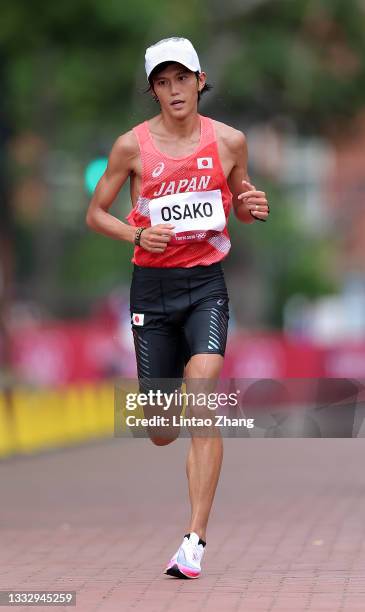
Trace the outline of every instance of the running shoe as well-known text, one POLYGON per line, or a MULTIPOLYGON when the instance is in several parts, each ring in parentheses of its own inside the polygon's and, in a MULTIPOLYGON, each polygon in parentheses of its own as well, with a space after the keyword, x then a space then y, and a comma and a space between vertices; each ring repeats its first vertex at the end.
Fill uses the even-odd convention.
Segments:
POLYGON ((179 578, 187 579, 192 578, 192 579, 200 577, 201 571, 201 561, 203 557, 205 549, 205 543, 194 531, 189 534, 185 535, 182 543, 178 550, 169 562, 165 571, 165 574, 179 578))

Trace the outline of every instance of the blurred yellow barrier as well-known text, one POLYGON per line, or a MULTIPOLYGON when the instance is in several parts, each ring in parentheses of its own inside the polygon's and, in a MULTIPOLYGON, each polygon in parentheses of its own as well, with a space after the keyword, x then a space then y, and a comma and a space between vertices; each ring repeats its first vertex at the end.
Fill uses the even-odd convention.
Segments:
MULTIPOLYGON (((0 459, 16 454, 29 454, 43 450, 57 448, 75 444, 88 440, 116 435, 128 434, 129 429, 126 425, 126 418, 131 412, 126 409, 126 394, 139 392, 137 381, 124 381, 123 387, 108 380, 107 382, 73 385, 60 390, 17 388, 8 393, 0 392, 0 459)), ((144 415, 142 406, 138 404, 132 414, 141 419, 144 415)), ((145 427, 133 427, 132 435, 145 434, 145 427)), ((181 413, 185 413, 185 405, 181 413)))
POLYGON ((77 385, 58 390, 38 390, 22 388, 14 389, 10 394, 0 393, 0 458, 20 453, 32 453, 42 450, 55 448, 101 437, 111 437, 114 432, 114 383, 110 382, 77 385))
POLYGON ((13 453, 14 447, 14 438, 12 425, 11 410, 11 405, 9 399, 8 394, 2 393, 0 396, 0 458, 5 457, 13 453))

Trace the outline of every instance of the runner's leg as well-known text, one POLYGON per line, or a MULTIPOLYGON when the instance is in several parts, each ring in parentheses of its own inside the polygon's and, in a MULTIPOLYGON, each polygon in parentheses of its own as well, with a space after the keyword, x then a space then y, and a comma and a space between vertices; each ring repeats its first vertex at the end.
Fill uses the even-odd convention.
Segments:
MULTIPOLYGON (((135 266, 131 285, 130 300, 131 319, 135 350, 140 393, 147 393, 151 391, 172 394, 181 387, 184 368, 184 363, 189 356, 186 352, 186 341, 180 326, 171 319, 165 308, 165 297, 160 276, 164 272, 158 269, 149 270, 135 266)), ((167 445, 176 439, 179 435, 179 426, 170 427, 162 426, 147 426, 147 432, 152 442, 159 446, 167 445)), ((182 407, 173 401, 168 410, 164 410, 164 405, 147 405, 143 406, 144 417, 149 419, 155 416, 160 417, 169 417, 172 424, 172 416, 180 417, 182 407)))
MULTIPOLYGON (((229 300, 222 267, 214 265, 191 280, 191 311, 185 323, 185 334, 191 357, 186 364, 185 375, 187 391, 210 393, 214 392, 223 366, 227 337, 229 314, 229 300)), ((188 477, 191 508, 190 531, 195 531, 204 541, 206 534, 207 524, 219 477, 223 455, 223 444, 219 429, 214 423, 210 428, 190 429, 191 441, 187 459, 186 473, 188 477)), ((213 418, 214 413, 205 406, 189 410, 192 416, 213 418)))
MULTIPOLYGON (((212 435, 194 435, 193 431, 187 459, 186 470, 188 480, 191 509, 190 523, 187 531, 197 533, 201 539, 206 540, 206 529, 220 473, 223 456, 223 442, 217 427, 212 435)), ((215 354, 199 354, 192 357, 186 367, 185 373, 187 388, 192 388, 192 379, 199 379, 217 381, 223 364, 223 356, 215 354)))

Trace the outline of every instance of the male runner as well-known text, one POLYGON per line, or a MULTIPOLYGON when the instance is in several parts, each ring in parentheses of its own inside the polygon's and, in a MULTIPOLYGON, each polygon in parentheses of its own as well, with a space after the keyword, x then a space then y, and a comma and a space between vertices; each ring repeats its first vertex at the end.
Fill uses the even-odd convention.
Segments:
MULTIPOLYGON (((222 369, 226 345, 228 320, 228 296, 221 262, 231 249, 226 223, 232 206, 236 217, 243 223, 253 223, 255 219, 266 221, 269 211, 266 195, 250 184, 247 172, 247 150, 245 137, 242 132, 198 113, 198 102, 206 84, 206 74, 202 72, 197 54, 189 40, 182 38, 169 38, 158 42, 147 49, 145 57, 146 72, 152 95, 160 106, 160 113, 120 136, 112 147, 106 171, 98 183, 87 213, 87 224, 94 230, 118 240, 126 240, 135 245, 132 261, 134 265, 130 298, 131 320, 140 386, 147 390, 153 379, 162 379, 171 390, 178 388, 183 376, 187 386, 203 379, 214 384, 222 369), (129 224, 124 223, 107 212, 129 176, 132 208, 127 218, 129 224)), ((201 571, 201 560, 205 551, 207 523, 221 468, 223 449, 221 436, 192 436, 186 466, 191 506, 191 520, 181 545, 168 564, 165 573, 182 578, 197 578, 201 571)), ((178 434, 166 438, 161 430, 148 428, 149 435, 156 445, 169 444, 178 434)), ((146 417, 156 412, 144 406, 146 417)))

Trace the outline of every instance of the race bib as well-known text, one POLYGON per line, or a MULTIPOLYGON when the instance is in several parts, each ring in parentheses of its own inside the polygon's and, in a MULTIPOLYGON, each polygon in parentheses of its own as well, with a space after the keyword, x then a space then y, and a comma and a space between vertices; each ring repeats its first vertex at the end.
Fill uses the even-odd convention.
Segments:
POLYGON ((175 226, 174 231, 175 236, 169 243, 194 242, 205 240, 209 237, 222 231, 226 224, 226 219, 223 205, 221 189, 208 191, 180 193, 164 196, 150 200, 149 205, 150 217, 152 226, 159 224, 170 223, 175 226))

